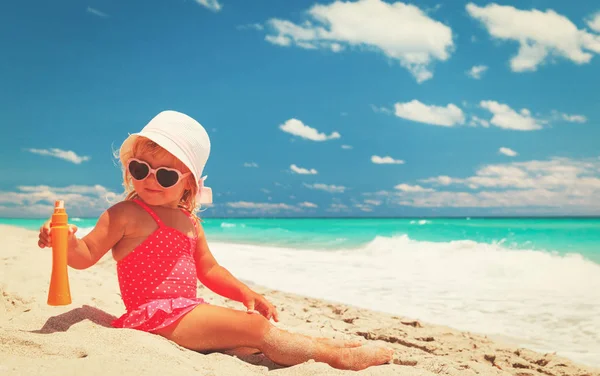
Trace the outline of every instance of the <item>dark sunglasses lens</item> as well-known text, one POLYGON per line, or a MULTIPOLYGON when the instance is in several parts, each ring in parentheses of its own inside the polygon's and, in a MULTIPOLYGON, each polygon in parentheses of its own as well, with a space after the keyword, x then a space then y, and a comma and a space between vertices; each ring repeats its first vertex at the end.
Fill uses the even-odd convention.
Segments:
POLYGON ((174 185, 178 182, 179 178, 177 172, 160 168, 157 172, 156 175, 157 180, 160 185, 166 188, 174 185))
POLYGON ((149 172, 149 168, 148 165, 135 161, 131 161, 129 165, 129 171, 133 178, 137 180, 139 180, 143 179, 147 176, 149 172))

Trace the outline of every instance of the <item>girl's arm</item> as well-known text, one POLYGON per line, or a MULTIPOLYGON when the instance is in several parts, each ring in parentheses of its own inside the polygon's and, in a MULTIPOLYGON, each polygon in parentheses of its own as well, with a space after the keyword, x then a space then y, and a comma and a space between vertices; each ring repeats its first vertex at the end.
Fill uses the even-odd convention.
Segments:
POLYGON ((269 320, 272 318, 276 321, 279 321, 277 310, 265 297, 255 292, 236 278, 226 269, 217 263, 208 246, 202 226, 198 222, 198 239, 196 251, 194 256, 199 280, 208 288, 214 292, 227 298, 243 303, 249 312, 256 311, 269 320))
POLYGON ((76 269, 86 269, 92 266, 96 263, 124 237, 127 214, 127 203, 122 202, 115 205, 103 212, 93 230, 81 239, 78 239, 73 235, 73 242, 69 244, 69 252, 68 257, 69 265, 76 269))
POLYGON ((214 292, 222 296, 239 302, 243 302, 245 298, 252 292, 250 288, 237 279, 226 269, 217 263, 208 246, 202 226, 198 222, 198 239, 195 253, 194 255, 198 278, 202 284, 214 292))
MULTIPOLYGON (((123 203, 119 203, 103 212, 93 230, 83 238, 79 239, 75 236, 74 232, 69 234, 68 247, 68 265, 75 269, 86 269, 92 266, 102 258, 123 236, 125 231, 126 215, 127 204, 123 203)), ((40 239, 45 238, 41 242, 40 246, 50 246, 48 235, 49 233, 51 237, 50 224, 49 220, 41 229, 40 239)))

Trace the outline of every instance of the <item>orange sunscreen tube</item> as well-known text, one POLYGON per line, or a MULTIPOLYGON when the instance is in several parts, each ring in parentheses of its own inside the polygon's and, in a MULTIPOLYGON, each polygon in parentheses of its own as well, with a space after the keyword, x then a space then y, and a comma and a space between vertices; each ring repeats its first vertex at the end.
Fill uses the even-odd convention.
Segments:
POLYGON ((51 223, 52 257, 52 271, 50 284, 47 304, 53 306, 66 305, 71 304, 71 299, 68 275, 68 265, 67 261, 68 245, 68 217, 64 205, 64 201, 58 199, 55 203, 54 212, 52 216, 51 223))

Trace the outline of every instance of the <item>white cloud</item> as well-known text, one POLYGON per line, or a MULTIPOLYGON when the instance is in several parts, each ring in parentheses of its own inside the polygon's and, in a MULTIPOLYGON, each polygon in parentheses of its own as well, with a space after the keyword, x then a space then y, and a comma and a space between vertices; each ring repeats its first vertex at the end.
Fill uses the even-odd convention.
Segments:
POLYGON ((488 67, 484 65, 475 65, 477 66, 473 66, 468 72, 467 70, 467 75, 475 79, 480 79, 482 75, 486 70, 487 72, 488 67))
POLYGON ((258 168, 259 167, 257 163, 253 162, 245 162, 244 165, 244 167, 254 168, 258 168))
MULTIPOLYGON (((593 54, 587 51, 600 53, 600 35, 590 33, 584 29, 581 30, 566 17, 550 9, 543 12, 537 9, 527 10, 521 10, 511 6, 504 6, 493 3, 482 7, 470 3, 465 7, 469 15, 483 24, 492 37, 504 40, 515 41, 519 43, 519 52, 510 59, 511 69, 516 72, 534 71, 551 56, 563 57, 577 64, 589 63, 592 58, 593 54)), ((589 27, 596 26, 597 18, 594 19, 589 27)))
POLYGON ((587 122, 587 118, 585 116, 581 115, 574 115, 576 114, 571 115, 564 113, 560 113, 561 118, 566 121, 569 122, 583 123, 587 122))
POLYGON ((288 120, 283 124, 278 127, 283 131, 291 134, 297 136, 310 140, 315 141, 323 141, 340 138, 341 136, 338 132, 334 132, 328 136, 323 133, 321 133, 316 129, 308 126, 298 119, 293 118, 288 120))
POLYGON ((463 124, 465 121, 465 116, 462 110, 454 104, 449 104, 444 107, 424 104, 417 100, 413 100, 405 103, 395 103, 395 115, 399 117, 417 122, 441 126, 446 126, 450 127, 459 124, 463 124))
POLYGON ((563 113, 553 110, 551 114, 543 117, 535 118, 531 115, 531 111, 527 109, 522 109, 518 112, 506 104, 490 100, 480 101, 479 107, 487 110, 493 115, 489 120, 481 118, 475 115, 470 115, 469 126, 482 126, 487 128, 491 124, 501 128, 515 130, 529 131, 542 129, 544 125, 552 121, 562 121, 582 123, 587 122, 587 118, 582 115, 569 114, 563 113))
POLYGON ((56 148, 46 149, 39 149, 29 148, 25 150, 35 154, 54 157, 66 160, 73 163, 78 164, 82 163, 82 162, 90 160, 90 156, 78 156, 75 152, 71 151, 67 151, 56 148))
MULTIPOLYGON (((561 113, 556 110, 552 111, 553 117, 546 116, 546 119, 533 117, 528 109, 524 108, 517 112, 508 105, 491 100, 484 100, 479 102, 479 107, 488 110, 493 116, 488 120, 473 114, 467 115, 457 106, 451 103, 444 107, 432 105, 427 105, 417 100, 413 100, 409 102, 395 104, 395 115, 401 118, 422 123, 450 127, 460 124, 465 124, 466 117, 470 115, 469 126, 480 126, 488 128, 491 124, 504 129, 527 131, 540 130, 544 125, 549 123, 550 119, 582 123, 587 122, 587 118, 582 115, 572 115, 561 113)), ((375 112, 384 112, 381 108, 371 105, 375 112)), ((462 102, 464 107, 469 107, 466 102, 462 102)))
POLYGON ((378 106, 371 104, 371 107, 374 112, 379 113, 392 114, 393 112, 392 110, 382 106, 378 106))
POLYGON ((427 183, 443 182, 459 187, 465 187, 466 191, 451 191, 437 190, 433 192, 425 192, 418 189, 403 189, 395 194, 399 197, 396 202, 405 205, 424 207, 530 207, 551 209, 557 212, 587 213, 600 214, 600 158, 583 159, 579 160, 566 158, 552 158, 548 160, 537 160, 499 164, 485 165, 476 170, 475 175, 462 178, 448 176, 427 178, 419 181, 427 183))
POLYGON ((363 203, 375 206, 377 206, 381 205, 382 201, 380 200, 367 199, 363 201, 365 202, 363 203))
POLYGON ((311 184, 303 183, 307 188, 326 191, 332 193, 343 193, 347 188, 344 186, 329 185, 320 183, 311 184))
POLYGON ((242 30, 252 29, 255 30, 259 30, 259 31, 264 29, 264 27, 262 24, 256 23, 252 23, 254 24, 246 24, 237 26, 237 29, 242 30))
POLYGON ((401 191, 406 192, 433 192, 434 190, 430 188, 424 188, 418 185, 399 184, 394 187, 394 188, 401 191))
POLYGON ((397 160, 389 156, 382 157, 375 155, 374 154, 371 158, 372 163, 379 164, 403 164, 406 162, 402 160, 397 160))
POLYGON ((196 0, 197 3, 207 8, 212 11, 217 12, 221 10, 222 8, 222 4, 220 4, 218 0, 196 0))
POLYGON ((537 130, 542 129, 542 124, 546 122, 540 119, 536 119, 531 116, 531 112, 527 109, 523 109, 518 113, 507 105, 488 100, 486 101, 481 101, 480 106, 493 114, 490 123, 500 128, 507 129, 525 131, 537 130))
MULTIPOLYGON (((11 218, 49 218, 52 213, 53 209, 53 204, 37 204, 27 205, 22 207, 18 207, 14 206, 4 205, 0 203, 0 217, 11 218)), ((0 195, 4 194, 0 191, 0 195)), ((85 214, 81 216, 88 216, 85 214)), ((93 214, 89 216, 96 215, 97 214, 93 214)))
POLYGON ((422 182, 427 183, 431 183, 446 186, 452 184, 453 180, 451 177, 444 175, 436 177, 419 180, 422 182))
POLYGON ((105 18, 109 17, 109 15, 105 13, 94 8, 88 6, 86 10, 89 13, 95 15, 99 17, 105 18))
POLYGON ((519 154, 515 151, 509 148, 503 147, 502 146, 499 150, 499 152, 507 156, 513 157, 517 155, 519 154))
POLYGON ((367 212, 371 212, 374 210, 368 205, 366 205, 361 203, 358 203, 354 204, 354 206, 362 211, 367 212))
POLYGON ((106 188, 100 185, 88 186, 76 185, 72 185, 64 187, 52 187, 45 185, 39 185, 37 186, 19 186, 18 189, 24 192, 35 193, 40 193, 52 191, 58 193, 62 194, 66 193, 83 194, 105 194, 109 192, 106 188))
POLYGON ((291 164, 293 165, 290 165, 290 169, 294 172, 298 174, 316 174, 318 173, 317 170, 313 168, 309 169, 304 168, 296 166, 298 165, 293 164, 291 164))
POLYGON ((265 38, 265 40, 273 44, 278 45, 283 47, 287 47, 291 45, 291 40, 287 37, 281 34, 276 36, 268 35, 265 38))
POLYGON ((595 193, 596 201, 594 201, 589 198, 581 196, 573 196, 568 193, 552 191, 545 189, 537 189, 517 190, 496 191, 484 191, 475 193, 469 192, 453 192, 447 191, 434 193, 427 196, 403 198, 402 201, 404 205, 420 207, 459 207, 463 208, 470 207, 494 208, 503 207, 522 208, 527 207, 532 209, 541 208, 554 208, 554 212, 558 214, 573 213, 587 213, 597 215, 600 211, 600 205, 598 205, 598 192, 595 193))
POLYGON ((347 205, 340 203, 332 203, 326 211, 330 212, 334 212, 349 211, 349 207, 347 205))
POLYGON ((341 148, 344 149, 352 149, 352 146, 350 145, 341 145, 341 148))
MULTIPOLYGON (((465 179, 443 177, 446 181, 446 185, 457 184, 465 185, 472 189, 477 189, 480 187, 506 187, 517 186, 522 188, 526 188, 524 179, 527 175, 524 171, 514 165, 488 165, 478 170, 476 175, 465 179)), ((440 177, 421 180, 423 182, 441 182, 440 177)))
POLYGON ((470 120, 469 125, 474 126, 481 126, 486 128, 490 126, 490 125, 489 121, 478 117, 479 116, 472 115, 470 120))
POLYGON ((318 206, 318 205, 311 202, 303 202, 298 204, 299 206, 307 208, 317 208, 318 206))
POLYGON ((587 23, 588 26, 593 30, 600 33, 600 12, 598 12, 594 15, 593 15, 587 23))
POLYGON ((437 12, 440 8, 441 10, 442 4, 437 4, 433 7, 431 7, 425 8, 425 12, 428 13, 432 13, 437 12))
POLYGON ((43 185, 38 186, 18 186, 16 191, 0 191, 0 217, 10 217, 33 216, 40 218, 44 218, 49 217, 52 213, 54 201, 59 200, 64 200, 68 214, 72 217, 90 216, 91 217, 97 216, 110 206, 116 203, 121 196, 100 185, 90 186, 73 185, 64 187, 54 187, 43 185))
POLYGON ((413 75, 418 83, 433 78, 431 67, 434 61, 447 61, 454 47, 451 28, 441 22, 435 20, 417 6, 398 2, 392 4, 379 0, 361 0, 353 2, 337 1, 327 5, 315 4, 306 12, 310 19, 300 25, 287 20, 271 19, 268 22, 275 34, 267 35, 265 39, 271 43, 283 46, 295 45, 305 49, 325 49, 337 52, 350 47, 360 48, 364 50, 381 52, 389 58, 397 61, 413 75))
POLYGON ((330 47, 333 52, 339 52, 343 50, 344 50, 344 46, 338 43, 332 43, 330 47))

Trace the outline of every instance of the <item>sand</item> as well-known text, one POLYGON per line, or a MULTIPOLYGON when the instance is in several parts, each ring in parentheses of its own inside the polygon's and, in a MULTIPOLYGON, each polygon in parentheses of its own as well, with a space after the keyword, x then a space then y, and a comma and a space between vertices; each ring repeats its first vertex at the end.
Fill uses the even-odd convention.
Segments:
MULTIPOLYGON (((109 254, 93 267, 83 271, 68 269, 73 303, 67 306, 55 307, 46 304, 51 268, 51 250, 37 248, 37 232, 9 226, 0 226, 0 375, 104 375, 109 374, 132 375, 304 375, 511 375, 600 375, 600 370, 580 365, 554 354, 543 354, 494 341, 488 337, 401 317, 358 308, 343 304, 305 297, 252 285, 255 290, 267 296, 280 310, 279 328, 306 334, 335 338, 358 339, 364 342, 387 344, 395 349, 394 363, 369 368, 358 372, 337 370, 323 363, 310 362, 290 367, 282 367, 272 363, 261 354, 248 355, 215 353, 203 354, 188 350, 159 336, 134 330, 110 328, 110 322, 125 311, 120 299, 114 261, 109 254)), ((213 304, 245 310, 240 303, 227 300, 199 285, 198 294, 213 304)))

